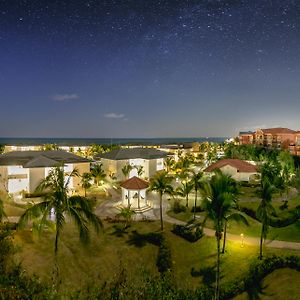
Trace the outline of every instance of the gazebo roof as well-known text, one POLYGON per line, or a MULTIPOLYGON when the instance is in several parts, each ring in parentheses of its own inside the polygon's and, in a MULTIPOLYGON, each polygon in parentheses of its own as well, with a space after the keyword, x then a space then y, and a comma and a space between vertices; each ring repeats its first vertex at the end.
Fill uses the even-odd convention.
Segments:
POLYGON ((135 176, 123 182, 120 186, 123 188, 130 190, 138 190, 147 189, 149 187, 149 183, 146 181, 139 178, 135 176))

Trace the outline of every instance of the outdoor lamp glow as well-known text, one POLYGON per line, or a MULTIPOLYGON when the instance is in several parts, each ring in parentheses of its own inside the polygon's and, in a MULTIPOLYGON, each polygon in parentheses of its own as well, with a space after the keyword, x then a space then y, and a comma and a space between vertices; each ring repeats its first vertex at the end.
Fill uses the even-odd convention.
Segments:
POLYGON ((244 234, 242 233, 240 234, 241 240, 241 248, 245 247, 244 246, 244 234))

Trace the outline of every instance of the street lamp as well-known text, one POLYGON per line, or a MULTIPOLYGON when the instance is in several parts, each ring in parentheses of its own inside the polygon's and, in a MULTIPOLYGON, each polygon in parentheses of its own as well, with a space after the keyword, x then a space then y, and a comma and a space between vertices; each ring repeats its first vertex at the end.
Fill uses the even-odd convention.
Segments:
POLYGON ((242 249, 244 246, 244 234, 242 233, 240 234, 241 240, 241 245, 240 245, 242 249))

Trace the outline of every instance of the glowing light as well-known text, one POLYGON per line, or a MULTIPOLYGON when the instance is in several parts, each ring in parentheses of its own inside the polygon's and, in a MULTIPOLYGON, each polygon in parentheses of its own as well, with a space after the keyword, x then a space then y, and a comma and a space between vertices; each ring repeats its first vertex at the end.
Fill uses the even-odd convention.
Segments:
POLYGON ((244 246, 244 234, 242 233, 240 234, 241 240, 241 248, 245 247, 244 246))

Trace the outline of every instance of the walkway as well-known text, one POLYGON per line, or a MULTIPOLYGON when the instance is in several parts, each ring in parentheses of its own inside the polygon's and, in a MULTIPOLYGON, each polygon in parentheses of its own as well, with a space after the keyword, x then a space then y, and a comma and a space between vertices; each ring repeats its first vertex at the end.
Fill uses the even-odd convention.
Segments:
MULTIPOLYGON (((265 246, 275 248, 285 249, 300 250, 300 243, 294 242, 283 241, 273 240, 265 240, 265 246)), ((151 198, 153 201, 154 206, 153 210, 148 211, 141 216, 146 217, 149 219, 159 220, 160 216, 159 211, 159 200, 156 194, 151 194, 151 198)), ((187 223, 171 217, 167 215, 167 211, 169 208, 169 204, 166 199, 163 202, 163 217, 165 222, 173 224, 185 225, 187 223)), ((250 237, 244 236, 244 244, 256 246, 260 246, 260 238, 250 237)), ((241 242, 241 238, 240 235, 236 235, 227 233, 226 239, 232 241, 241 242)), ((204 232, 206 236, 215 237, 215 230, 208 228, 204 228, 204 232)), ((109 190, 112 195, 112 201, 119 201, 121 195, 114 191, 109 190)), ((102 204, 104 206, 103 212, 110 206, 112 206, 111 199, 102 204)))
MULTIPOLYGON (((266 240, 265 242, 265 246, 275 248, 285 249, 300 250, 300 243, 294 242, 283 241, 275 240, 266 240)), ((260 244, 260 238, 250 237, 244 236, 244 244, 259 246, 260 244)), ((184 222, 176 219, 169 216, 165 214, 164 217, 164 221, 173 224, 177 224, 182 225, 187 224, 184 222)), ((241 242, 241 236, 228 233, 226 235, 226 240, 241 242)), ((204 233, 208 236, 213 237, 215 236, 215 232, 213 229, 205 228, 204 229, 204 233)))

